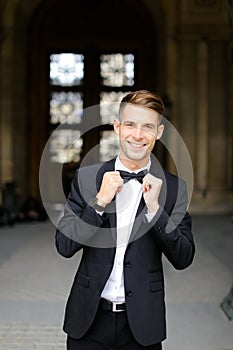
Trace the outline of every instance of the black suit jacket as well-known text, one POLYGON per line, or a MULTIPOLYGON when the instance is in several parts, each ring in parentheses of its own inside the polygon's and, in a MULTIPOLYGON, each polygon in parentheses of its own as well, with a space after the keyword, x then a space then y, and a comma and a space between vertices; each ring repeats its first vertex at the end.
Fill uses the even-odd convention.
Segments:
MULTIPOLYGON (((124 260, 124 279, 127 313, 129 324, 135 339, 144 346, 159 342, 166 338, 165 304, 164 299, 164 283, 162 263, 162 252, 176 269, 183 269, 189 266, 193 259, 195 249, 191 229, 191 216, 186 212, 187 204, 187 195, 185 183, 177 177, 164 171, 157 162, 153 161, 149 172, 162 179, 163 184, 159 200, 160 209, 149 224, 145 215, 147 211, 143 197, 139 206, 124 260)), ((80 168, 75 175, 65 208, 64 215, 60 220, 56 234, 56 246, 59 253, 63 256, 69 258, 82 248, 83 250, 82 258, 71 289, 66 308, 64 326, 64 331, 74 338, 80 338, 86 333, 93 321, 97 310, 101 294, 112 270, 115 253, 116 225, 115 200, 106 207, 106 211, 102 217, 87 203, 98 193, 105 171, 114 171, 115 159, 106 163, 80 168)))

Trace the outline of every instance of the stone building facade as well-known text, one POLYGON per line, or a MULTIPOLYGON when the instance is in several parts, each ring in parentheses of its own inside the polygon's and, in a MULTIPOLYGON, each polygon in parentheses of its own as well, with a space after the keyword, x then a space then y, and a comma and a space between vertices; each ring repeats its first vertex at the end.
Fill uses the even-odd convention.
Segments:
MULTIPOLYGON (((43 76, 47 68, 45 58, 52 46, 53 50, 76 50, 80 47, 93 55, 107 48, 116 52, 117 48, 125 52, 128 46, 134 52, 138 53, 140 66, 137 75, 140 82, 134 87, 142 87, 156 90, 169 98, 168 108, 169 112, 168 118, 179 131, 186 144, 191 156, 194 174, 194 189, 190 209, 194 213, 223 213, 232 211, 232 169, 233 79, 233 26, 231 21, 229 1, 222 0, 111 0, 111 6, 104 0, 66 0, 0 0, 0 138, 0 186, 10 181, 16 181, 19 198, 28 193, 39 198, 38 172, 42 150, 49 136, 47 104, 48 89, 43 76)), ((93 98, 86 104, 97 103, 95 86, 90 85, 87 90, 93 98)), ((168 170, 174 171, 174 165, 170 159, 167 163, 168 170)), ((91 74, 95 75, 95 68, 90 59, 91 74)))

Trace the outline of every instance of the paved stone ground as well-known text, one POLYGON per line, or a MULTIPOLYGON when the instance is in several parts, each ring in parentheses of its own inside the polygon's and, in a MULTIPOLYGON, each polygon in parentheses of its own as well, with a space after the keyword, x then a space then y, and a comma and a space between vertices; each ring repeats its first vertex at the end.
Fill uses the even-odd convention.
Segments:
MULTIPOLYGON (((12 227, 0 227, 0 350, 65 350, 65 343, 66 337, 62 330, 64 308, 74 274, 80 259, 80 254, 70 259, 65 259, 58 255, 54 246, 54 236, 55 228, 50 222, 40 223, 17 224, 12 227)), ((168 339, 164 343, 164 350, 233 350, 233 325, 226 317, 220 307, 220 303, 229 291, 233 280, 233 259, 232 255, 233 239, 232 221, 230 216, 193 217, 193 228, 197 249, 195 260, 192 266, 184 271, 176 271, 164 258, 165 272, 168 331, 168 339)))
POLYGON ((17 349, 24 350, 60 350, 65 349, 64 337, 61 333, 59 327, 57 326, 40 325, 34 326, 27 324, 20 325, 18 324, 11 324, 9 325, 3 325, 0 329, 0 348, 6 350, 13 350, 17 349))

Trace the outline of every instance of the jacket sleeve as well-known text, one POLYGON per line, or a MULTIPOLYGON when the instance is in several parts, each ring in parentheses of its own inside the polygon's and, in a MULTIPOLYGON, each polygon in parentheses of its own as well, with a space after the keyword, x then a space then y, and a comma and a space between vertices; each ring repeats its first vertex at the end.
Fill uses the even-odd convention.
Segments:
POLYGON ((187 192, 185 183, 181 181, 181 185, 178 192, 176 202, 169 214, 164 208, 160 207, 160 208, 150 223, 151 227, 151 231, 162 251, 174 267, 179 270, 187 268, 192 263, 195 252, 195 247, 192 232, 192 218, 186 210, 187 206, 187 192))
POLYGON ((98 229, 103 223, 104 219, 90 206, 86 202, 83 198, 79 187, 78 170, 72 182, 71 191, 67 199, 64 210, 64 213, 58 224, 56 231, 56 236, 55 238, 57 251, 63 256, 68 258, 71 257, 85 245, 89 242, 98 229))

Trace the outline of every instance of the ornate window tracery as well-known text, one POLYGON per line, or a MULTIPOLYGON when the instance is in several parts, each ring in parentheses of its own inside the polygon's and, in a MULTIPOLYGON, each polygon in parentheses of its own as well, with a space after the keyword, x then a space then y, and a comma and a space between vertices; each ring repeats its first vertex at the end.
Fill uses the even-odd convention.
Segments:
MULTIPOLYGON (((50 158, 52 162, 59 163, 79 162, 84 142, 85 135, 81 136, 81 132, 83 119, 83 110, 85 107, 85 97, 89 92, 85 87, 87 76, 85 76, 84 63, 87 60, 85 54, 77 53, 54 53, 50 55, 50 85, 49 118, 50 128, 53 133, 50 149, 50 158), (62 123, 62 128, 54 129, 62 123)), ((105 161, 117 155, 119 149, 118 138, 115 134, 111 126, 115 118, 117 118, 119 109, 119 103, 124 95, 129 92, 129 87, 134 86, 134 56, 131 52, 126 54, 120 53, 106 53, 99 56, 100 63, 99 70, 100 81, 99 82, 100 89, 99 100, 100 108, 98 117, 101 127, 99 134, 99 161, 105 161)))
POLYGON ((82 85, 84 76, 84 57, 82 54, 66 53, 62 53, 58 54, 52 54, 50 57, 50 84, 52 85, 69 86, 73 86, 82 85))

